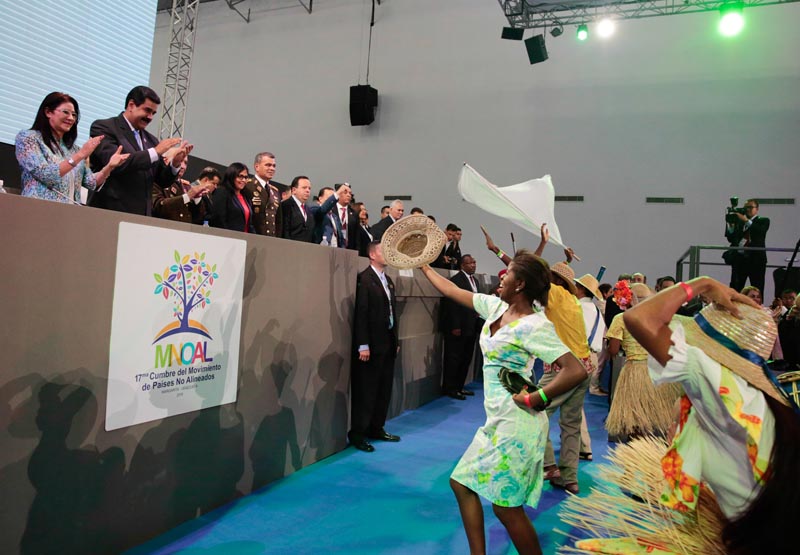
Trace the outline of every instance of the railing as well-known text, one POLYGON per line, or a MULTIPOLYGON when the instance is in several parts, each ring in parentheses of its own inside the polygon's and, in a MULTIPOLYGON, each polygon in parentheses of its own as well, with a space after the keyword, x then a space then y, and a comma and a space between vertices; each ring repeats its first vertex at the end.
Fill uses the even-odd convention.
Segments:
MULTIPOLYGON (((789 266, 793 265, 798 248, 748 247, 740 247, 709 245, 696 245, 690 247, 676 262, 676 277, 678 281, 694 278, 700 276, 700 266, 727 266, 728 264, 721 262, 700 261, 701 251, 725 251, 732 248, 742 251, 786 252, 793 253, 789 266), (688 265, 688 277, 684 278, 684 266, 688 265)), ((767 268, 785 268, 785 264, 777 265, 768 263, 767 268)))

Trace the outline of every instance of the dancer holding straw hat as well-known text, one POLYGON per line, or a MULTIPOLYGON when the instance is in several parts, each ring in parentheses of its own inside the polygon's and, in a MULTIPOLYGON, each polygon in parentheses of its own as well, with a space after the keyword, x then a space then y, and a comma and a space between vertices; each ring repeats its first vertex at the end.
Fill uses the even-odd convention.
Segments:
POLYGON ((617 449, 614 456, 625 450, 626 469, 617 474, 618 482, 641 497, 637 502, 603 488, 584 499, 570 499, 562 516, 565 522, 607 538, 581 541, 561 551, 572 553, 723 553, 741 555, 797 553, 797 542, 791 532, 796 525, 800 494, 797 470, 800 466, 800 397, 794 375, 773 376, 765 363, 778 332, 770 315, 745 296, 706 276, 670 287, 623 314, 626 327, 650 355, 649 371, 654 383, 680 383, 684 390, 674 435, 658 457, 659 448, 649 450, 642 439, 617 449), (700 295, 713 302, 693 318, 674 317, 683 304, 700 295), (639 491, 648 490, 647 476, 661 493, 656 501, 639 491))

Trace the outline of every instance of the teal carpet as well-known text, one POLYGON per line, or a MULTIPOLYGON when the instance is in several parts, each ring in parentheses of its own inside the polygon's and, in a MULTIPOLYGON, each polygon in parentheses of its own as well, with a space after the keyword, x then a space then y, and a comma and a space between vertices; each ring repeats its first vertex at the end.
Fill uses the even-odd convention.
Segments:
MULTIPOLYGON (((180 526, 146 543, 128 551, 127 555, 231 555, 344 553, 348 554, 425 555, 465 554, 469 552, 456 503, 448 483, 449 475, 476 430, 485 420, 480 384, 471 384, 476 395, 463 402, 443 397, 418 409, 407 412, 387 423, 387 431, 402 436, 400 443, 375 442, 376 452, 364 453, 350 448, 299 471, 263 489, 180 526)), ((546 484, 538 509, 526 509, 539 535, 544 553, 551 554, 567 539, 554 530, 568 531, 558 520, 559 503, 568 495, 546 484)), ((595 462, 581 461, 579 472, 581 495, 587 494, 595 479, 598 462, 607 452, 607 436, 602 424, 607 412, 607 398, 589 395, 586 400, 586 412, 593 444, 595 462)), ((488 555, 502 555, 516 553, 503 527, 492 513, 490 504, 484 501, 488 555)), ((551 423, 550 435, 558 449, 558 426, 551 423)))

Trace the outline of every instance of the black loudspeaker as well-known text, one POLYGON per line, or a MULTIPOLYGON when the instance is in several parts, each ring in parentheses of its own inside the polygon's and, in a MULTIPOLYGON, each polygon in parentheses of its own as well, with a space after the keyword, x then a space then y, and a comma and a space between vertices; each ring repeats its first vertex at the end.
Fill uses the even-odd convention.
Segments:
POLYGON ((548 56, 543 35, 536 35, 524 41, 527 51, 530 63, 534 64, 542 62, 548 59, 548 56))
POLYGON ((522 40, 524 35, 524 28, 503 27, 501 38, 508 40, 522 40))
POLYGON ((375 112, 378 105, 378 90, 368 85, 357 85, 350 87, 350 121, 352 126, 370 125, 375 120, 375 112))

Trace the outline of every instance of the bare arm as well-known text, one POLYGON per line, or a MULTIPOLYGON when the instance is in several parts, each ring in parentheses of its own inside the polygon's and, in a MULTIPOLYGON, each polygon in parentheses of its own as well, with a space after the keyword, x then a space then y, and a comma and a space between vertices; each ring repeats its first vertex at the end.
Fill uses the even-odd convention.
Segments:
POLYGON ((446 297, 471 309, 474 309, 473 300, 474 294, 470 291, 462 289, 449 280, 440 275, 428 265, 421 266, 421 270, 435 288, 446 297))
POLYGON ((621 348, 621 340, 614 338, 609 338, 608 348, 608 352, 611 357, 616 356, 619 352, 621 348))
MULTIPOLYGON (((491 237, 483 226, 480 226, 482 231, 484 234, 487 248, 497 256, 501 251, 494 243, 491 237)), ((502 256, 499 257, 506 266, 510 265, 511 259, 508 255, 503 252, 502 256)))
POLYGON ((547 243, 548 243, 550 236, 549 230, 547 228, 546 223, 541 225, 540 232, 540 242, 534 254, 539 257, 542 257, 543 252, 547 243))
MULTIPOLYGON (((626 327, 637 341, 663 366, 671 359, 668 353, 671 344, 671 332, 668 326, 672 318, 687 299, 686 293, 679 284, 663 290, 653 297, 638 304, 624 313, 623 317, 626 327)), ((715 303, 718 307, 730 311, 733 315, 738 316, 738 311, 733 303, 737 301, 757 308, 755 301, 708 277, 699 277, 686 283, 692 288, 694 296, 703 295, 715 303)))
MULTIPOLYGON (((554 361, 561 369, 552 381, 542 388, 547 398, 551 399, 574 388, 588 377, 586 370, 580 361, 569 351, 554 361)), ((513 395, 513 401, 522 408, 527 408, 525 401, 525 395, 528 394, 524 391, 520 393, 513 395)), ((540 407, 545 403, 537 392, 530 396, 530 401, 533 407, 540 407)))

